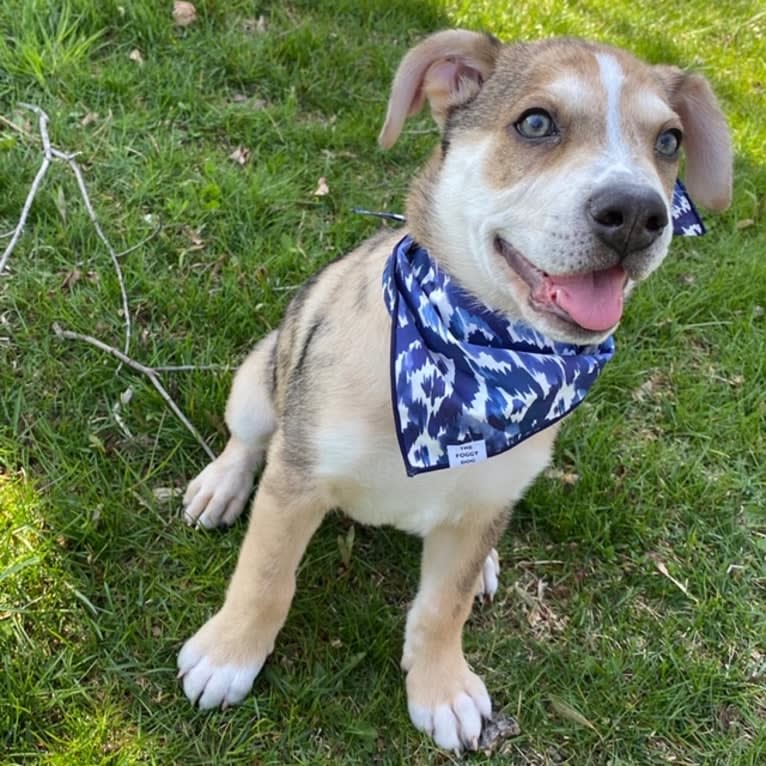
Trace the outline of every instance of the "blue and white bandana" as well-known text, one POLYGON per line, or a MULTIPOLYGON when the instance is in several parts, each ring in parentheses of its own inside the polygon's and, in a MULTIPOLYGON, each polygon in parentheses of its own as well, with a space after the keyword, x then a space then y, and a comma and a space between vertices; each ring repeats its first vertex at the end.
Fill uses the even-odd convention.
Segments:
POLYGON ((674 236, 700 236, 705 234, 706 230, 702 220, 695 207, 683 183, 677 179, 673 190, 672 209, 673 232, 674 236))
POLYGON ((382 275, 386 303, 393 318, 391 345, 392 398, 398 439, 408 475, 477 462, 503 452, 561 419, 579 404, 614 351, 612 337, 597 346, 580 346, 552 341, 522 322, 513 322, 479 304, 453 282, 433 261, 427 251, 407 236, 396 245, 382 275))
MULTIPOLYGON (((514 322, 480 304, 453 281, 409 235, 399 241, 388 260, 383 275, 384 298, 392 319, 390 371, 393 409, 399 444, 408 476, 478 462, 508 450, 560 420, 578 406, 616 349, 611 336, 598 345, 584 346, 553 341, 522 322, 514 322)), ((675 235, 694 236, 704 234, 704 227, 680 180, 674 190, 672 213, 675 235)))

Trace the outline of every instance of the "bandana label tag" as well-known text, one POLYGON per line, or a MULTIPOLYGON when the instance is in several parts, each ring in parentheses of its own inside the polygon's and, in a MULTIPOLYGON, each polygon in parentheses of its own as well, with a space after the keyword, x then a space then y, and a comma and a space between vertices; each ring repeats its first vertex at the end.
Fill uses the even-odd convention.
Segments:
POLYGON ((453 467, 482 462, 488 459, 486 447, 486 443, 483 439, 465 443, 458 445, 447 445, 449 467, 453 467))

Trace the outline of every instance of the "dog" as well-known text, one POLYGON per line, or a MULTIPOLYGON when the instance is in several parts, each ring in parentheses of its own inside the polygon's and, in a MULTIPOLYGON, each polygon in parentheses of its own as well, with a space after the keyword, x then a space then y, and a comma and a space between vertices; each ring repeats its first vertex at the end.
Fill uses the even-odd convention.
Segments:
POLYGON ((548 464, 561 419, 578 403, 579 379, 597 376, 629 292, 661 265, 670 245, 672 201, 682 152, 685 156, 684 180, 693 199, 715 212, 728 207, 732 192, 732 146, 726 122, 710 86, 701 75, 644 63, 621 49, 570 38, 507 45, 486 34, 453 29, 432 34, 409 51, 397 69, 379 142, 384 149, 396 143, 406 119, 428 103, 442 138, 429 161, 414 178, 407 200, 406 232, 382 231, 311 278, 293 298, 278 329, 263 337, 236 372, 225 412, 230 438, 222 453, 190 483, 183 502, 186 521, 207 528, 232 524, 247 503, 257 470, 264 464, 239 558, 221 609, 183 645, 177 661, 185 695, 202 709, 233 704, 244 699, 273 648, 295 592, 295 572, 306 546, 328 510, 339 507, 361 524, 392 526, 424 538, 419 588, 407 616, 402 662, 411 721, 445 750, 474 749, 493 707, 483 681, 469 668, 462 651, 462 629, 477 594, 491 597, 499 586, 496 546, 514 503, 548 464), (557 368, 575 354, 579 367, 542 410, 530 416, 531 428, 519 436, 514 413, 490 427, 472 410, 480 391, 488 410, 519 398, 526 417, 537 405, 526 397, 532 389, 547 390, 549 381, 534 365, 513 392, 494 378, 494 354, 519 354, 472 343, 486 321, 565 355, 540 360, 557 368), (435 411, 446 401, 433 387, 453 384, 465 371, 472 387, 459 417, 435 411), (462 359, 452 359, 450 334, 466 313, 474 326, 457 344, 462 359), (440 304, 451 290, 461 303, 458 309, 440 304), (452 427, 458 444, 436 444, 452 427))

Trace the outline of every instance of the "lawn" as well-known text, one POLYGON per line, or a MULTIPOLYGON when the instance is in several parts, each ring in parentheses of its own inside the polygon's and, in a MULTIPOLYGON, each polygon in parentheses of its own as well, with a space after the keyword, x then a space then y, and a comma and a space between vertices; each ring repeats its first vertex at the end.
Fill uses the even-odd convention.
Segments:
MULTIPOLYGON (((393 70, 408 46, 429 32, 453 25, 488 30, 507 40, 566 34, 611 41, 654 61, 693 67, 709 76, 731 122, 737 155, 734 205, 722 216, 707 215, 708 237, 676 241, 663 269, 633 297, 617 335, 618 355, 561 433, 554 468, 529 491, 501 544, 502 581, 495 603, 475 610, 465 635, 468 658, 484 677, 497 709, 517 720, 521 732, 465 762, 528 764, 766 764, 766 398, 766 15, 761 1, 638 3, 621 0, 464 1, 364 0, 265 2, 199 0, 194 24, 174 26, 170 1, 4 0, 0 14, 0 235, 14 228, 42 156, 35 116, 17 105, 29 101, 48 112, 53 145, 77 156, 105 235, 120 256, 133 324, 130 355, 142 364, 216 366, 162 375, 170 393, 216 451, 226 442, 222 414, 233 365, 273 326, 300 282, 380 227, 351 208, 401 210, 408 180, 437 138, 427 117, 412 121, 393 151, 375 146, 393 70)), ((405 613, 417 581, 418 541, 387 529, 354 528, 340 514, 328 518, 313 541, 300 571, 298 595, 273 657, 243 706, 201 714, 190 708, 174 676, 179 645, 219 606, 243 534, 244 521, 225 533, 198 532, 182 524, 177 490, 206 463, 206 455, 145 377, 89 345, 55 336, 54 322, 121 348, 125 332, 119 282, 66 163, 55 162, 32 206, 27 226, 0 280, 0 764, 440 764, 453 762, 410 726, 398 664, 405 613)))

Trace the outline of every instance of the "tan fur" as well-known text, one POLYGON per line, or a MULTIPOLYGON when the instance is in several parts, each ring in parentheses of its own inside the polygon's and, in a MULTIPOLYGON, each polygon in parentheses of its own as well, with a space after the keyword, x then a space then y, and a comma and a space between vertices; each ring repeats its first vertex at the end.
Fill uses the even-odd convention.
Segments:
POLYGON ((674 67, 659 66, 654 69, 666 87, 672 107, 678 114, 686 132, 687 162, 685 173, 685 181, 692 195, 703 205, 717 211, 724 210, 730 205, 732 196, 732 145, 727 125, 714 94, 708 82, 699 74, 687 73, 674 67))
MULTIPOLYGON (((511 506, 549 462, 558 424, 486 462, 407 478, 394 431, 389 374, 390 317, 382 300, 381 274, 401 231, 378 234, 312 279, 293 300, 279 329, 262 340, 236 374, 225 413, 231 439, 222 454, 191 482, 184 501, 189 522, 208 527, 231 523, 241 511, 265 453, 266 461, 239 558, 223 607, 182 649, 178 661, 187 696, 204 708, 241 701, 263 664, 286 617, 295 587, 295 572, 308 541, 327 511, 338 506, 363 524, 388 524, 424 537, 420 587, 408 617, 403 658, 411 719, 448 749, 473 748, 492 705, 482 682, 468 667, 462 652, 462 630, 476 592, 493 596, 498 568, 494 548, 511 506)), ((442 143, 412 185, 408 201, 408 229, 454 279, 486 305, 526 322, 557 339, 593 344, 606 335, 539 312, 528 304, 529 287, 493 249, 494 236, 510 237, 535 267, 557 275, 610 268, 618 256, 594 239, 582 222, 587 200, 600 177, 638 179, 669 199, 678 165, 653 151, 657 134, 671 127, 683 127, 689 139, 687 162, 694 191, 709 205, 722 206, 730 194, 731 146, 722 117, 706 82, 670 68, 653 68, 616 49, 570 40, 502 47, 494 38, 461 30, 435 34, 408 53, 397 72, 380 143, 394 144, 406 119, 428 100, 436 123, 443 129, 442 143), (556 142, 532 144, 520 137, 512 125, 529 108, 546 108, 563 128, 556 142)), ((626 291, 657 267, 666 254, 669 236, 666 231, 656 244, 621 260, 630 279, 626 291)))

